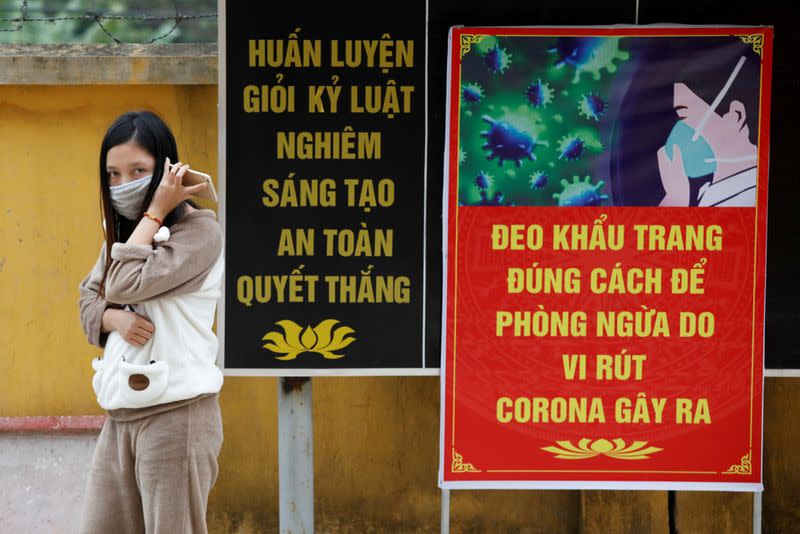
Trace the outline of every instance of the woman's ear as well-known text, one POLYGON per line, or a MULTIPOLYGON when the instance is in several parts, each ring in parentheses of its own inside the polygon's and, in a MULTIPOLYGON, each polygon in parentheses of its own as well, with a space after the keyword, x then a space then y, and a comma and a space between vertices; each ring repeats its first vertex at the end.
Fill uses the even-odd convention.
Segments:
POLYGON ((746 118, 747 120, 746 110, 744 104, 737 100, 733 100, 730 104, 728 113, 725 116, 726 119, 734 119, 737 125, 737 130, 740 130, 746 126, 746 118))

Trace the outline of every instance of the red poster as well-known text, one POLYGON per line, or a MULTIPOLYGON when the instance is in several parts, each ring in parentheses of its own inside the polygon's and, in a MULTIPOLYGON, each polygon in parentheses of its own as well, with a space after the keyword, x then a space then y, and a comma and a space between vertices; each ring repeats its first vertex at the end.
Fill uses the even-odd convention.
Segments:
POLYGON ((445 202, 445 278, 440 485, 445 488, 572 488, 761 490, 764 308, 772 28, 617 27, 607 28, 453 28, 450 40, 445 202))

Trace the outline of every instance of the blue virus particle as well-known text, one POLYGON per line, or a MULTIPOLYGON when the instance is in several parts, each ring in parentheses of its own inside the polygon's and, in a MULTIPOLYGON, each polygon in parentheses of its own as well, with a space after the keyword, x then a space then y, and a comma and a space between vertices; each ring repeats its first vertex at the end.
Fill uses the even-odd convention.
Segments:
POLYGON ((617 67, 614 61, 624 61, 630 58, 630 53, 619 48, 620 37, 601 38, 597 37, 559 37, 556 41, 556 45, 548 50, 556 55, 555 66, 560 68, 565 65, 569 65, 575 68, 575 72, 572 83, 578 83, 582 72, 590 72, 595 80, 600 80, 600 69, 605 69, 610 73, 616 72, 617 67))
POLYGON ((482 99, 484 95, 481 86, 476 83, 471 83, 462 85, 461 94, 463 101, 468 104, 472 104, 479 103, 482 99))
POLYGON ((546 105, 552 101, 553 92, 547 83, 543 83, 540 79, 535 82, 531 82, 525 90, 525 95, 529 104, 537 108, 542 107, 546 107, 546 105))
POLYGON ((478 206, 514 206, 514 202, 506 202, 504 194, 501 192, 497 192, 490 197, 486 190, 480 190, 480 200, 469 205, 478 206))
POLYGON ((542 171, 537 171, 530 176, 530 185, 531 189, 543 189, 546 185, 548 181, 548 175, 542 171))
POLYGON ((497 206, 515 206, 514 202, 507 202, 505 201, 503 193, 497 191, 490 202, 490 205, 497 206))
POLYGON ((589 62, 595 54, 595 50, 600 44, 601 38, 595 37, 558 37, 555 46, 548 49, 549 52, 556 54, 556 59, 554 63, 556 67, 561 67, 567 64, 577 68, 589 62))
POLYGON ((591 92, 582 96, 579 102, 579 114, 584 116, 588 119, 593 119, 597 122, 600 117, 604 116, 607 110, 608 105, 599 95, 593 92, 591 92))
POLYGON ((485 115, 481 118, 490 125, 489 130, 480 133, 481 137, 486 137, 486 143, 481 147, 488 150, 487 161, 498 157, 498 165, 502 166, 504 161, 509 160, 515 161, 516 166, 520 168, 523 157, 534 161, 535 157, 533 151, 536 145, 545 143, 536 141, 532 136, 525 131, 521 131, 503 121, 492 119, 489 115, 485 115))
POLYGON ((603 201, 608 200, 608 196, 598 193, 604 187, 604 181, 600 181, 596 184, 592 184, 590 176, 585 176, 583 181, 578 176, 574 176, 571 183, 564 179, 560 182, 563 187, 562 192, 553 194, 553 198, 558 200, 558 206, 599 206, 603 201))
POLYGON ((506 69, 511 65, 511 55, 504 49, 499 46, 499 44, 495 44, 495 46, 489 49, 484 56, 484 61, 489 70, 493 74, 503 74, 506 69))
POLYGON ((564 159, 568 161, 575 161, 581 158, 584 152, 586 145, 584 141, 578 136, 573 135, 571 136, 566 136, 559 141, 558 149, 559 151, 559 159, 564 159))
POLYGON ((475 178, 473 182, 477 188, 483 192, 491 188, 493 181, 492 177, 488 174, 483 171, 480 171, 475 178))

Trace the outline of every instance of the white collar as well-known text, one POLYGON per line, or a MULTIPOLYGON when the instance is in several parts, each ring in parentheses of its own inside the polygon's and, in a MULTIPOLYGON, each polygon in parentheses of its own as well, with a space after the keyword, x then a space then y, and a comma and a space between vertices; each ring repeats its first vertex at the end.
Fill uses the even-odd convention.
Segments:
POLYGON ((748 189, 755 187, 757 180, 757 167, 752 167, 738 173, 714 182, 710 182, 703 185, 698 192, 699 205, 708 206, 717 204, 748 189))

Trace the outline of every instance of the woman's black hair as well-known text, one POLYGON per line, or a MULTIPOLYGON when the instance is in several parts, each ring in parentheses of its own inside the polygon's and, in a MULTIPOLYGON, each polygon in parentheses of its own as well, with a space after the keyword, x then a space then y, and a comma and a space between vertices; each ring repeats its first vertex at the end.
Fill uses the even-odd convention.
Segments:
MULTIPOLYGON (((673 109, 673 84, 682 83, 710 105, 728 80, 740 57, 744 56, 746 60, 727 93, 716 109, 717 113, 723 114, 727 112, 732 101, 737 100, 744 104, 751 143, 757 143, 759 109, 761 57, 753 51, 753 46, 734 36, 705 37, 661 38, 636 38, 626 39, 631 55, 637 62, 636 71, 620 104, 620 110, 612 132, 611 147, 610 177, 614 205, 643 206, 657 206, 664 196, 657 160, 657 150, 662 147, 678 119, 673 109)), ((701 185, 709 180, 711 176, 690 180, 694 199, 701 185)))
MULTIPOLYGON (((108 129, 101 143, 99 163, 102 215, 105 222, 106 255, 104 272, 100 284, 100 296, 104 296, 104 284, 111 261, 110 253, 112 245, 116 242, 125 242, 130 236, 149 205, 164 173, 165 160, 168 156, 171 163, 179 162, 177 147, 173 134, 164 121, 157 115, 149 111, 137 111, 123 114, 116 119, 108 129), (137 218, 131 221, 119 215, 111 204, 109 176, 106 167, 108 151, 115 146, 132 141, 155 158, 155 166, 151 182, 140 207, 137 218)), ((181 203, 166 216, 163 222, 164 226, 170 226, 176 222, 184 215, 187 203, 198 209, 196 204, 188 200, 181 203)))

